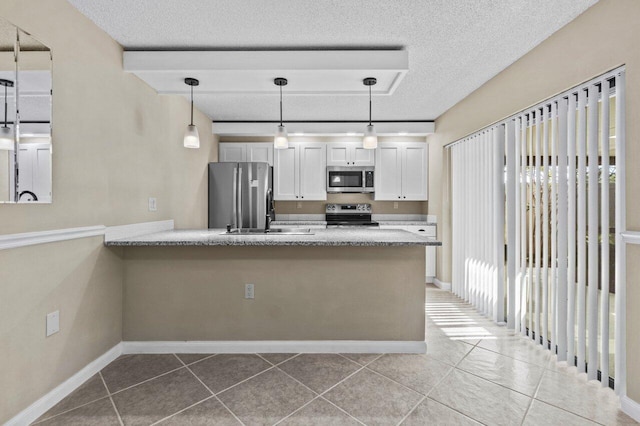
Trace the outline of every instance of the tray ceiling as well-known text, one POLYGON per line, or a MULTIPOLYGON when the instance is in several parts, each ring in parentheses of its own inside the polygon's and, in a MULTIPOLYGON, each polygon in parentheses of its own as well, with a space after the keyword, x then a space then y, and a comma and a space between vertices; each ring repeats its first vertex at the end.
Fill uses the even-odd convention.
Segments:
MULTIPOLYGON (((598 0, 367 0, 318 1, 314 0, 191 0, 174 1, 139 0, 69 0, 72 4, 109 34, 127 50, 207 50, 211 51, 310 50, 405 50, 409 58, 408 71, 391 96, 374 96, 373 120, 428 120, 436 118, 595 3, 598 0)), ((278 116, 278 97, 275 91, 268 97, 268 82, 272 77, 287 76, 279 73, 254 83, 257 87, 245 92, 224 93, 214 88, 221 82, 202 82, 203 94, 195 90, 195 105, 215 120, 275 120, 278 116), (209 84, 211 93, 203 93, 209 84)), ((293 70, 289 89, 300 93, 288 96, 285 89, 284 120, 362 120, 368 117, 368 98, 365 91, 360 94, 336 93, 304 94, 306 84, 295 87, 293 70)), ((361 83, 353 79, 353 90, 362 90, 361 83)))

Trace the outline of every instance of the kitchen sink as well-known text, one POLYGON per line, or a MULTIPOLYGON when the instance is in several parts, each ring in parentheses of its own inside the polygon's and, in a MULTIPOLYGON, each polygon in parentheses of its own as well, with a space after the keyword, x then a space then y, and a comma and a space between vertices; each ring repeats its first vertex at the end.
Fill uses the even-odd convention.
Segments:
POLYGON ((232 229, 222 233, 221 235, 258 235, 262 234, 285 235, 314 235, 309 228, 273 228, 266 231, 260 228, 245 228, 241 229, 232 229))

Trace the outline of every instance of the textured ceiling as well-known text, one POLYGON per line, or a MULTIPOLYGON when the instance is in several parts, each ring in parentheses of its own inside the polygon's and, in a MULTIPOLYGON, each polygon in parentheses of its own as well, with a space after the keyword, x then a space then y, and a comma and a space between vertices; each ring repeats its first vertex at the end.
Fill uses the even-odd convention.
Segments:
MULTIPOLYGON (((183 50, 362 49, 391 48, 406 49, 409 53, 409 71, 393 96, 375 96, 373 107, 374 120, 434 119, 598 1, 595 0, 255 0, 68 0, 128 50, 183 50)), ((364 96, 285 96, 284 110, 285 120, 326 120, 365 119, 368 113, 368 99, 364 96)), ((278 97, 262 95, 232 95, 198 96, 196 88, 196 105, 215 120, 276 120, 278 113, 278 97)))

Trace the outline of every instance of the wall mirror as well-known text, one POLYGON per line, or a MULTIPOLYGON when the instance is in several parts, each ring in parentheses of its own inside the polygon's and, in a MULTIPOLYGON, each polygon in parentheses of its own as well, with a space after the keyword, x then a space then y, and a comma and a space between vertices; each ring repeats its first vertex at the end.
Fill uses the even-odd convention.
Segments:
POLYGON ((52 145, 51 118, 52 84, 51 72, 52 60, 50 49, 30 35, 6 21, 0 19, 0 118, 0 203, 52 203, 52 145))

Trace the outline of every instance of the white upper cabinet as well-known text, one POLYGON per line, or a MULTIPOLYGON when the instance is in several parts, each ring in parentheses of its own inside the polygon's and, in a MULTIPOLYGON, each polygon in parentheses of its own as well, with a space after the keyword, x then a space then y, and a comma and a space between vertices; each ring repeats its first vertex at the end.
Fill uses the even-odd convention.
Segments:
POLYGON ((307 201, 320 200, 326 200, 326 143, 302 142, 294 143, 290 141, 288 149, 277 149, 274 153, 274 200, 303 200, 307 201))
POLYGON ((266 162, 273 166, 273 145, 271 142, 257 143, 245 143, 223 142, 219 144, 219 162, 266 162))
POLYGON ((428 157, 427 144, 419 142, 380 142, 376 151, 375 186, 375 200, 401 201, 427 201, 428 157))
POLYGON ((298 157, 299 149, 294 144, 290 143, 288 149, 276 149, 274 155, 274 175, 273 179, 274 191, 274 200, 294 200, 298 199, 299 193, 299 162, 298 157))
POLYGON ((331 143, 327 145, 327 166, 375 166, 375 150, 364 149, 361 142, 342 142, 340 143, 331 143))

